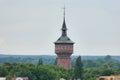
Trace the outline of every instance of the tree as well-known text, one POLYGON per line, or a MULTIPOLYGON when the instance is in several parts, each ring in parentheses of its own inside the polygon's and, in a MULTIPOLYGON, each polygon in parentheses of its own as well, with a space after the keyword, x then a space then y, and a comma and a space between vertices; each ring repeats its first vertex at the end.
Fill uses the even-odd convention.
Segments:
POLYGON ((92 68, 97 66, 96 62, 93 60, 86 60, 82 61, 84 62, 84 67, 88 68, 92 68))
POLYGON ((104 59, 104 60, 109 61, 112 59, 110 55, 107 55, 104 59))
POLYGON ((38 66, 43 64, 43 62, 41 58, 38 60, 38 66))
MULTIPOLYGON (((43 66, 37 66, 39 67, 35 68, 33 76, 34 74, 36 78, 36 80, 55 80, 56 76, 56 71, 55 73, 54 68, 51 67, 46 65, 41 65, 43 66)), ((33 80, 32 78, 31 80, 33 80)))
POLYGON ((54 64, 55 65, 57 65, 57 59, 56 57, 54 64))
POLYGON ((73 76, 77 79, 81 78, 80 79, 82 80, 83 76, 82 78, 83 69, 83 65, 81 60, 81 56, 77 56, 79 57, 76 59, 75 69, 74 73, 75 71, 75 76, 73 76))
POLYGON ((116 70, 110 69, 106 68, 108 69, 102 69, 101 71, 101 75, 102 75, 105 76, 103 75, 107 76, 114 75, 114 71, 116 70))

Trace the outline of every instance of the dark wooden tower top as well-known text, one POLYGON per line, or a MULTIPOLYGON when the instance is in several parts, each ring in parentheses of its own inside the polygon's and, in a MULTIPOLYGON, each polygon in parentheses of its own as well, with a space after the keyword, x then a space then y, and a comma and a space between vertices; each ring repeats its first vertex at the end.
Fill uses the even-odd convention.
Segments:
POLYGON ((53 43, 58 44, 65 44, 63 43, 70 44, 74 44, 74 43, 67 35, 67 29, 65 19, 65 8, 64 11, 64 17, 62 27, 61 31, 62 29, 62 34, 60 38, 55 42, 53 43))

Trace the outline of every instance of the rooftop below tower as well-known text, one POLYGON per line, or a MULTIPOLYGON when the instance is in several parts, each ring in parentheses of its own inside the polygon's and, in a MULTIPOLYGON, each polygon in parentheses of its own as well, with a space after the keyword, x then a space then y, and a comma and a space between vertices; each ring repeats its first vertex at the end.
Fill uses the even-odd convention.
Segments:
POLYGON ((70 40, 71 39, 67 36, 61 36, 55 43, 54 41, 55 45, 57 43, 69 43, 74 44, 74 42, 70 40))

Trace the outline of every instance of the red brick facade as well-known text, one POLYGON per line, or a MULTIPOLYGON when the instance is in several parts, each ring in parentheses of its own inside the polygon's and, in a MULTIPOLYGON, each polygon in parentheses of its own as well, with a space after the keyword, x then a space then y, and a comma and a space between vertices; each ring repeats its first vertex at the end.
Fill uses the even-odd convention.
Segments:
POLYGON ((69 69, 71 66, 71 58, 70 57, 73 52, 73 44, 56 44, 55 47, 55 52, 57 55, 58 56, 57 61, 57 65, 64 67, 65 69, 69 69))
POLYGON ((73 53, 73 45, 67 44, 59 44, 55 45, 55 53, 73 53))

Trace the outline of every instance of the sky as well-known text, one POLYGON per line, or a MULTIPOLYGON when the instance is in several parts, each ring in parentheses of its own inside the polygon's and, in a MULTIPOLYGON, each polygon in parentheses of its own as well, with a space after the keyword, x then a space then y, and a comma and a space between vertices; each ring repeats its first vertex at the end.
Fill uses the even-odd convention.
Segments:
POLYGON ((74 47, 74 54, 72 55, 120 55, 120 21, 120 0, 0 0, 0 54, 5 54, 26 55, 56 55, 54 51, 54 43, 61 35, 61 29, 63 21, 63 8, 65 3, 66 9, 66 23, 68 30, 68 36, 69 36, 71 40, 75 42, 74 47))

